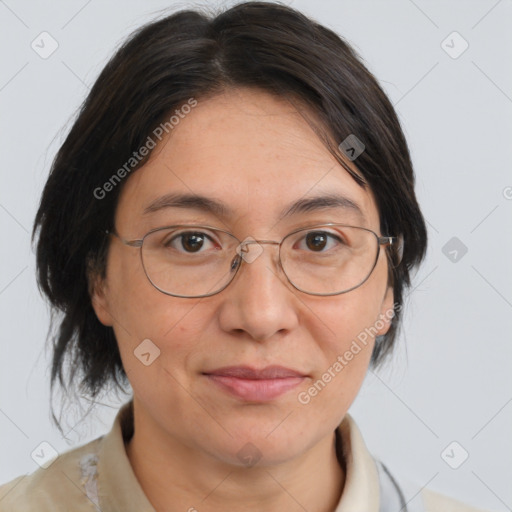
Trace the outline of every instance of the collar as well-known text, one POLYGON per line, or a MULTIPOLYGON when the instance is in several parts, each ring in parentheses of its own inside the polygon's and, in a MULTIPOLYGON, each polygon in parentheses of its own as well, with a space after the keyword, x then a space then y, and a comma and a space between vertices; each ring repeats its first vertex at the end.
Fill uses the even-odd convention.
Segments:
POLYGON ((128 512, 156 512, 144 493, 134 473, 126 452, 125 443, 132 437, 134 428, 133 407, 133 400, 122 406, 116 417, 111 431, 104 436, 98 451, 97 475, 98 494, 100 509, 104 512, 116 512, 121 510, 128 512))
POLYGON ((380 499, 378 470, 374 459, 366 447, 360 431, 352 417, 347 413, 336 431, 336 445, 338 460, 345 466, 345 483, 341 498, 334 512, 378 512, 380 499))
MULTIPOLYGON (((97 489, 100 509, 104 512, 115 512, 119 510, 139 512, 156 512, 144 493, 133 471, 125 449, 125 443, 133 436, 133 400, 122 406, 116 417, 111 431, 102 438, 98 451, 97 474, 97 489)), ((366 446, 354 419, 347 413, 336 431, 336 449, 338 458, 345 467, 345 483, 342 495, 334 512, 379 512, 379 475, 375 461, 366 446)))

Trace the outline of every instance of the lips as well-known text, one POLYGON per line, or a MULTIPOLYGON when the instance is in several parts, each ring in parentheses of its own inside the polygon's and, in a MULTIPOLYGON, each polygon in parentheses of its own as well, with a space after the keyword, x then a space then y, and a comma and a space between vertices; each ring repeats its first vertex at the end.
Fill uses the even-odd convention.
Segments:
POLYGON ((229 394, 245 401, 260 402, 264 402, 272 400, 284 394, 299 385, 308 376, 298 371, 280 366, 271 366, 261 369, 256 369, 246 366, 230 366, 203 373, 207 378, 218 386, 219 389, 229 394))
POLYGON ((242 379, 260 380, 269 379, 275 379, 297 377, 305 377, 306 375, 300 372, 285 367, 273 365, 259 370, 246 366, 233 366, 221 368, 211 371, 205 373, 208 375, 215 375, 229 377, 234 377, 242 379))

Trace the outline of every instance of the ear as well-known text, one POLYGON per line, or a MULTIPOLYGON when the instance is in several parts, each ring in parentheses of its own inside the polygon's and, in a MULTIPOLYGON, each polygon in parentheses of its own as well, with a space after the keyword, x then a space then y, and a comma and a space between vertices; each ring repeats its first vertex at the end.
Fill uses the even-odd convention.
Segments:
POLYGON ((107 290, 106 280, 93 271, 90 271, 88 275, 89 291, 92 306, 99 321, 106 326, 113 326, 113 318, 110 312, 107 290))
POLYGON ((388 331, 391 326, 392 319, 394 315, 394 295, 392 286, 388 286, 384 297, 381 305, 381 309, 378 320, 376 323, 380 327, 377 333, 378 336, 385 335, 388 331))

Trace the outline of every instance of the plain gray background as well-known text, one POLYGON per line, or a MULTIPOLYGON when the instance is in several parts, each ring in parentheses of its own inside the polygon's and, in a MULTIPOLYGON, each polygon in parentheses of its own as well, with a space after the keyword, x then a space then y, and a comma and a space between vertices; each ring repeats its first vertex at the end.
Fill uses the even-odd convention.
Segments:
MULTIPOLYGON (((369 372, 362 390, 351 409, 371 451, 393 470, 429 487, 481 507, 498 511, 512 510, 512 371, 512 271, 512 174, 510 169, 512 124, 512 0, 447 1, 297 0, 286 2, 336 31, 355 47, 395 104, 411 149, 417 175, 417 193, 429 227, 430 245, 427 259, 415 277, 413 289, 407 299, 404 327, 393 362, 377 373, 369 372), (464 455, 466 450, 470 457, 456 470, 447 465, 447 452, 452 465, 464 455)), ((68 129, 74 114, 109 56, 131 31, 150 20, 183 7, 230 5, 237 2, 107 1, 56 1, 48 2, 0 0, 0 36, 2 59, 0 82, 1 125, 0 238, 0 310, 1 320, 0 397, 0 483, 38 468, 29 455, 44 440, 62 452, 105 433, 110 427, 120 402, 108 397, 80 424, 81 410, 64 419, 71 426, 65 440, 49 421, 49 358, 44 349, 48 323, 48 309, 37 291, 30 233, 39 198, 53 158, 68 129), (59 43, 52 56, 42 59, 30 45, 45 30, 59 43)))

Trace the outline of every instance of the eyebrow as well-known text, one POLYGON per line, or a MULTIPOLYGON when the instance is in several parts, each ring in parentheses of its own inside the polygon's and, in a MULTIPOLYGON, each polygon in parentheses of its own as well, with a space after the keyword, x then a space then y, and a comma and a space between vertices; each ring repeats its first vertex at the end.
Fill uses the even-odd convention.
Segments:
MULTIPOLYGON (((218 200, 201 195, 195 194, 185 194, 169 193, 154 200, 144 208, 143 214, 146 215, 168 208, 182 208, 195 209, 221 217, 225 218, 230 216, 234 216, 234 212, 230 207, 218 200)), ((330 209, 339 208, 353 212, 364 220, 365 216, 360 206, 354 201, 342 195, 331 193, 312 197, 302 198, 287 206, 280 212, 279 217, 283 219, 304 213, 326 209, 330 209)))

